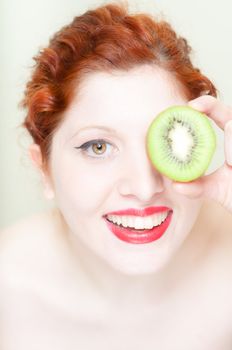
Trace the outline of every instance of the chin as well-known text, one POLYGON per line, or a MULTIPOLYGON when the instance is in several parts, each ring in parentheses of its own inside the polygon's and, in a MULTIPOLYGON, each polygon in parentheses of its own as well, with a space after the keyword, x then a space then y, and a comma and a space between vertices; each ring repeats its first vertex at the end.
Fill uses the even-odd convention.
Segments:
POLYGON ((161 259, 160 261, 152 261, 148 259, 148 261, 139 261, 139 259, 135 257, 134 258, 134 262, 131 258, 129 262, 124 260, 113 264, 113 260, 109 263, 112 268, 122 274, 130 276, 149 275, 153 275, 159 272, 163 269, 168 265, 168 261, 166 259, 165 261, 161 259))

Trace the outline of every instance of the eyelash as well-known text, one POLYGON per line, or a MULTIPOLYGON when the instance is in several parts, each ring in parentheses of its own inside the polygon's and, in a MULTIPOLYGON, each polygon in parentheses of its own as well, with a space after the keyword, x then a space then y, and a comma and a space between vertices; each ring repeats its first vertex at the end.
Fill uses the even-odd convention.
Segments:
POLYGON ((84 154, 87 153, 87 156, 93 158, 104 159, 110 156, 105 156, 97 155, 95 152, 95 155, 89 155, 88 152, 88 148, 89 148, 94 145, 98 144, 103 145, 101 144, 106 144, 112 146, 114 146, 105 140, 103 139, 94 139, 96 140, 91 140, 85 143, 78 147, 74 147, 77 149, 80 149, 84 154))

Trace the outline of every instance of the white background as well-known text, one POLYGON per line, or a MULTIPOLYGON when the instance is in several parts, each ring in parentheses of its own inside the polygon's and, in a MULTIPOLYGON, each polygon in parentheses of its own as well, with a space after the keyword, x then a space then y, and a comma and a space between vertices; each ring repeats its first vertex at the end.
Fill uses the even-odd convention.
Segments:
MULTIPOLYGON (((47 45, 49 37, 62 26, 71 21, 73 17, 82 13, 90 8, 105 3, 98 0, 19 0, 0 0, 0 98, 1 104, 0 135, 0 227, 4 227, 35 212, 43 210, 51 205, 44 200, 39 178, 28 159, 26 147, 30 140, 24 136, 22 129, 16 127, 22 122, 24 116, 18 105, 23 93, 25 83, 29 75, 30 67, 33 63, 32 58, 43 46, 47 45)), ((220 94, 220 98, 227 104, 232 104, 232 91, 231 87, 232 69, 232 22, 231 18, 232 8, 232 2, 228 0, 215 1, 209 0, 168 0, 156 1, 148 0, 138 1, 129 0, 132 10, 148 11, 165 17, 182 36, 186 37, 193 48, 193 61, 216 85, 220 94)), ((215 156, 215 165, 223 162, 223 135, 219 133, 219 151, 215 156)))

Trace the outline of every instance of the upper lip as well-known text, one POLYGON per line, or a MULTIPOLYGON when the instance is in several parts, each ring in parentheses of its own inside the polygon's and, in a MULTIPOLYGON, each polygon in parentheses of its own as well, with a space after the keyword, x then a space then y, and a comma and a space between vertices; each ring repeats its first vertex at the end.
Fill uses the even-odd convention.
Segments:
POLYGON ((166 211, 172 211, 172 209, 168 207, 164 206, 151 206, 153 207, 149 207, 142 209, 140 209, 130 208, 122 210, 110 212, 103 216, 115 215, 119 215, 121 216, 126 215, 143 217, 151 215, 155 213, 160 213, 166 211))

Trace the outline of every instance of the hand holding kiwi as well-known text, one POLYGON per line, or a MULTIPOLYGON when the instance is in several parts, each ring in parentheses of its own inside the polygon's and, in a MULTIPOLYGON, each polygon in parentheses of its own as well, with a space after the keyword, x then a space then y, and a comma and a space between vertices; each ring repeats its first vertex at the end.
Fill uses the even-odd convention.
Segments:
MULTIPOLYGON (((200 197, 207 197, 218 202, 232 213, 232 108, 225 106, 222 102, 211 96, 202 96, 189 102, 187 106, 182 106, 185 108, 190 108, 191 113, 195 115, 196 119, 201 119, 200 115, 194 113, 202 113, 207 123, 200 123, 202 130, 195 128, 195 119, 192 117, 190 122, 194 132, 192 133, 193 141, 190 141, 186 135, 187 132, 180 129, 178 134, 171 134, 169 143, 185 135, 185 140, 183 146, 183 150, 176 148, 183 159, 177 163, 184 164, 184 160, 188 164, 189 168, 182 166, 177 172, 175 166, 168 167, 164 165, 165 175, 174 180, 173 187, 176 191, 192 198, 200 197), (209 164, 215 148, 215 138, 214 133, 207 117, 212 119, 220 128, 224 130, 225 150, 225 163, 213 173, 209 175, 202 176, 207 168, 209 164), (205 144, 205 151, 201 146, 201 135, 204 135, 207 140, 205 144), (196 142, 198 136, 199 148, 199 152, 193 151, 192 147, 196 147, 195 150, 198 149, 194 142, 196 142), (198 167, 196 160, 193 163, 193 157, 197 157, 198 161, 203 163, 198 167), (204 155, 202 158, 202 151, 204 155)), ((155 126, 152 123, 147 135, 147 149, 151 161, 157 169, 163 173, 163 164, 161 170, 159 163, 157 168, 157 154, 154 158, 155 149, 153 147, 152 139, 158 130, 154 133, 155 126)), ((165 164, 168 159, 170 164, 171 157, 167 157, 164 161, 165 164)), ((183 122, 179 123, 175 120, 177 130, 178 124, 182 125, 183 122)), ((168 144, 164 142, 165 135, 161 143, 168 144)), ((158 159, 158 163, 163 160, 158 159)), ((185 110, 181 109, 182 113, 185 110)))

